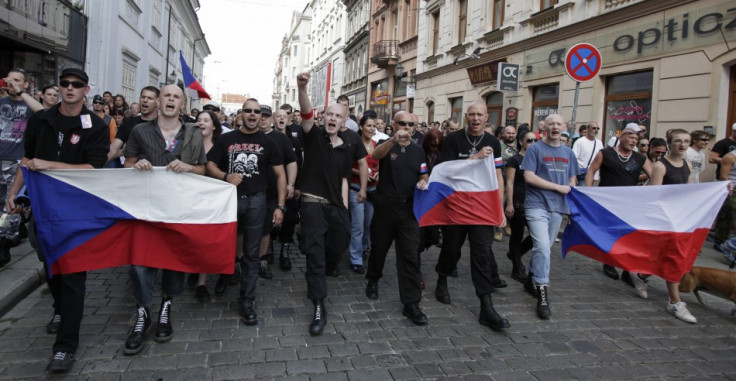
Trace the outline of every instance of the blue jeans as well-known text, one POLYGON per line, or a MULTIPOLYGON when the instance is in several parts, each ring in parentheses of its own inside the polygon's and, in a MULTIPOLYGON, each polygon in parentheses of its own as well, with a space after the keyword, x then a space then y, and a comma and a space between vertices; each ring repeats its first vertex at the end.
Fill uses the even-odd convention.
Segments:
POLYGON ((528 226, 533 243, 532 254, 528 268, 533 275, 532 280, 535 284, 549 284, 550 259, 551 247, 558 233, 562 219, 562 214, 541 209, 525 209, 528 226))
MULTIPOLYGON (((129 269, 129 274, 133 290, 134 299, 139 306, 150 307, 153 296, 154 283, 159 269, 140 265, 131 265, 129 269)), ((185 273, 171 270, 163 269, 161 289, 163 294, 171 297, 179 295, 183 290, 184 285, 185 273)))
POLYGON ((374 210, 373 203, 367 200, 362 203, 357 203, 358 192, 350 188, 349 195, 349 205, 351 217, 350 261, 352 265, 363 265, 363 260, 362 253, 370 247, 370 224, 373 217, 374 210))

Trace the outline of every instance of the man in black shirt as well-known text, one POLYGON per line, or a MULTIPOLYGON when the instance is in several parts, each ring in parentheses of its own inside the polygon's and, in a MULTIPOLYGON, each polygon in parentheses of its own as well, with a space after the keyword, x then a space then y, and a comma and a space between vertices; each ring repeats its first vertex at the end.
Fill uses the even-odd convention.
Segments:
POLYGON ((133 128, 137 125, 155 119, 158 115, 158 100, 160 93, 159 89, 153 86, 147 86, 142 89, 140 93, 140 97, 139 101, 141 110, 140 114, 125 119, 120 127, 118 125, 117 133, 114 140, 110 146, 108 157, 108 161, 115 160, 122 156, 124 147, 133 128))
POLYGON ((336 104, 328 106, 324 113, 325 127, 315 125, 314 114, 307 91, 307 87, 310 77, 309 73, 303 73, 297 76, 300 109, 308 113, 302 113, 302 128, 304 136, 304 159, 301 184, 302 198, 302 228, 303 238, 301 248, 307 259, 306 279, 309 299, 314 303, 314 314, 309 329, 311 335, 321 335, 326 321, 326 313, 324 300, 327 295, 326 271, 327 263, 335 263, 348 248, 350 235, 350 227, 348 211, 348 181, 351 176, 352 164, 349 146, 340 131, 347 117, 347 111, 343 106, 336 104))
POLYGON ((373 157, 380 162, 380 179, 374 204, 375 210, 371 225, 371 251, 368 264, 366 296, 371 299, 378 299, 377 281, 381 278, 387 253, 393 241, 396 241, 396 260, 400 299, 404 306, 403 314, 416 325, 427 325, 428 319, 418 306, 421 299, 421 274, 417 254, 419 250, 419 226, 413 212, 414 186, 422 188, 426 187, 428 174, 424 150, 411 140, 410 130, 416 126, 411 114, 405 111, 399 111, 393 118, 395 134, 391 139, 382 142, 374 150, 373 157))
POLYGON ((243 241, 243 254, 241 265, 240 296, 238 300, 239 311, 246 325, 254 325, 258 323, 254 305, 256 284, 260 269, 259 249, 263 232, 264 222, 267 216, 267 192, 269 184, 268 170, 272 170, 276 177, 277 207, 271 215, 274 226, 280 225, 283 219, 286 184, 286 178, 280 153, 273 141, 258 129, 261 113, 261 107, 257 100, 248 98, 242 107, 243 126, 237 130, 222 135, 207 154, 207 174, 214 178, 221 179, 237 186, 238 200, 238 229, 243 241))
POLYGON ((424 137, 424 134, 420 131, 418 127, 419 127, 418 116, 415 114, 410 114, 414 123, 414 127, 411 130, 411 138, 412 143, 416 144, 421 145, 424 137))
MULTIPOLYGON (((30 170, 39 171, 58 169, 83 169, 102 168, 106 161, 106 154, 109 149, 109 128, 103 121, 84 106, 84 99, 89 90, 87 74, 80 69, 68 68, 63 70, 60 79, 61 103, 47 110, 38 112, 32 115, 28 122, 24 137, 24 148, 25 152, 20 164, 30 170)), ((61 317, 55 343, 53 345, 53 356, 46 370, 54 372, 64 372, 70 370, 73 362, 73 356, 79 344, 79 333, 83 312, 86 287, 86 271, 56 276, 47 280, 52 294, 59 307, 61 317)), ((22 173, 19 168, 14 182, 6 200, 6 210, 11 213, 17 213, 20 209, 13 203, 24 184, 22 173)), ((35 235, 35 229, 30 229, 31 236, 35 235)), ((35 248, 39 254, 41 248, 35 248)), ((44 259, 44 266, 48 268, 44 259)))
MULTIPOLYGON (((509 322, 497 314, 493 307, 491 294, 497 288, 502 288, 508 285, 498 276, 498 269, 492 249, 494 227, 486 225, 452 225, 443 227, 443 246, 436 267, 438 278, 435 294, 438 301, 450 305, 450 298, 447 286, 447 277, 456 267, 460 257, 462 246, 467 236, 470 241, 471 269, 471 277, 477 295, 481 300, 481 310, 479 322, 496 330, 510 327, 509 322)), ((445 161, 463 159, 483 159, 493 154, 496 165, 496 174, 499 187, 499 201, 503 199, 502 154, 499 140, 491 134, 485 132, 484 127, 488 117, 486 105, 480 102, 474 102, 468 108, 466 115, 468 122, 467 128, 450 134, 444 140, 437 164, 445 161)), ((502 202, 499 202, 498 209, 503 210, 502 202)))
POLYGON ((298 184, 303 159, 301 143, 297 136, 291 135, 288 130, 289 116, 286 110, 281 109, 274 112, 274 129, 277 133, 285 135, 288 139, 291 145, 291 150, 296 158, 296 178, 291 180, 287 174, 287 186, 286 209, 283 222, 276 235, 279 239, 281 243, 280 252, 280 264, 282 269, 291 268, 290 251, 290 246, 293 241, 293 237, 296 225, 299 221, 300 195, 298 184))

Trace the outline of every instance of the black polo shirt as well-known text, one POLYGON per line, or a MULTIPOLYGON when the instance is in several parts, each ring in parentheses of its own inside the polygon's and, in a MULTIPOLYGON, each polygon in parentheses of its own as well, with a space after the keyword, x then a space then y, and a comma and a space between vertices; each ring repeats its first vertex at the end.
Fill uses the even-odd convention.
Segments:
POLYGON ((418 130, 416 128, 410 139, 412 142, 412 143, 420 145, 422 144, 422 141, 425 135, 418 130))
POLYGON ((483 135, 480 139, 477 137, 468 136, 465 129, 450 133, 443 141, 437 164, 446 161, 460 159, 467 159, 484 147, 489 146, 493 149, 493 154, 496 168, 503 167, 502 155, 500 141, 494 136, 484 131, 483 135))
POLYGON ((118 129, 115 138, 120 140, 124 143, 126 143, 133 129, 136 125, 148 122, 148 120, 143 120, 139 114, 135 116, 124 119, 122 125, 117 127, 118 129))
POLYGON ((41 110, 33 114, 28 121, 26 130, 24 134, 24 157, 31 159, 38 158, 44 160, 74 164, 90 164, 96 168, 101 168, 105 165, 110 144, 108 127, 103 120, 86 108, 82 108, 80 115, 71 117, 62 115, 59 111, 60 105, 56 105, 47 110, 41 110), (84 129, 82 118, 86 121, 91 121, 91 127, 84 129))
POLYGON ((332 147, 329 137, 323 128, 315 125, 304 135, 304 158, 301 182, 301 192, 325 198, 335 205, 344 207, 342 196, 342 179, 349 180, 352 173, 352 160, 349 142, 342 132, 338 132, 338 136, 343 140, 343 144, 337 147, 332 147))
MULTIPOLYGON (((171 162, 181 158, 181 153, 187 128, 199 128, 194 125, 187 125, 182 123, 180 129, 174 139, 168 145, 161 132, 156 119, 135 126, 132 131, 128 139, 124 152, 125 157, 135 157, 140 159, 144 158, 150 162, 153 166, 166 166, 171 162)), ((204 151, 203 145, 199 157, 196 163, 187 163, 193 165, 206 164, 207 158, 204 151)))
MULTIPOLYGON (((425 155, 422 147, 415 143, 411 143, 406 147, 402 148, 399 144, 394 144, 388 154, 380 160, 379 165, 380 180, 378 183, 377 190, 379 194, 394 199, 401 200, 413 198, 416 185, 419 180, 421 175, 428 174, 425 155)), ((379 142, 379 144, 385 144, 386 140, 379 142)))
POLYGON ((349 148, 352 161, 355 162, 361 159, 366 157, 368 153, 365 147, 359 134, 349 129, 345 129, 344 131, 341 131, 342 137, 344 141, 349 144, 349 148))
MULTIPOLYGON (((270 132, 265 134, 267 138, 271 139, 276 147, 279 155, 284 166, 284 171, 286 171, 286 165, 297 161, 297 158, 290 141, 289 137, 272 129, 270 132)), ((277 183, 275 173, 273 172, 273 168, 269 168, 268 172, 269 178, 269 184, 267 196, 268 199, 277 199, 278 195, 277 183)))

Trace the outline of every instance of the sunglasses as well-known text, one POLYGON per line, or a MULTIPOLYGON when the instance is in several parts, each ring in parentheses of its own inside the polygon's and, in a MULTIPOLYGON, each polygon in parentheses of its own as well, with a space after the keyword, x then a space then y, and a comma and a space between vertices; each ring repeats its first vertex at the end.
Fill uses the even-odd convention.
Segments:
POLYGON ((415 123, 413 122, 400 121, 396 121, 396 123, 400 126, 407 126, 411 127, 415 126, 415 123))
POLYGON ((642 143, 640 144, 639 145, 639 146, 644 147, 649 146, 649 144, 647 143, 642 143))
POLYGON ((535 139, 526 139, 526 142, 529 143, 537 142, 539 140, 535 139))
POLYGON ((99 101, 97 102, 93 102, 94 104, 101 105, 105 105, 105 102, 101 102, 99 101))
POLYGON ((666 153, 666 151, 655 151, 655 153, 661 156, 661 155, 665 155, 666 153))
POLYGON ((704 142, 708 142, 711 140, 709 139, 700 139, 700 141, 704 142))
POLYGON ((599 127, 591 127, 588 129, 592 130, 596 130, 596 131, 600 129, 599 127))
POLYGON ((243 111, 241 112, 248 114, 248 113, 261 114, 261 110, 259 109, 249 109, 245 108, 241 110, 243 111))
POLYGON ((61 88, 68 88, 70 84, 72 87, 76 89, 80 89, 86 86, 87 85, 83 82, 79 81, 75 81, 61 80, 59 84, 61 88))

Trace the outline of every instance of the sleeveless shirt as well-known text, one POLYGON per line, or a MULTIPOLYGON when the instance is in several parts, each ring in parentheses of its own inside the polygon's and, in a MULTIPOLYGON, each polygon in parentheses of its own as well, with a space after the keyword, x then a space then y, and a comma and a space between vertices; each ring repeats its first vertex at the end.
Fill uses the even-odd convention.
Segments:
POLYGON ((664 165, 666 169, 666 172, 663 179, 663 185, 674 184, 684 184, 688 183, 690 172, 689 168, 687 164, 683 158, 683 165, 680 167, 676 167, 671 164, 664 156, 660 160, 664 165))
POLYGON ((646 159, 645 155, 637 152, 631 152, 629 159, 625 161, 621 159, 615 148, 611 147, 607 147, 600 151, 603 157, 603 161, 600 168, 600 179, 599 186, 633 186, 637 185, 639 176, 646 159))

